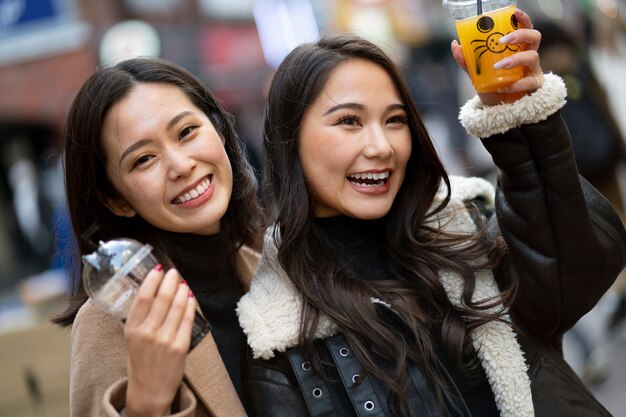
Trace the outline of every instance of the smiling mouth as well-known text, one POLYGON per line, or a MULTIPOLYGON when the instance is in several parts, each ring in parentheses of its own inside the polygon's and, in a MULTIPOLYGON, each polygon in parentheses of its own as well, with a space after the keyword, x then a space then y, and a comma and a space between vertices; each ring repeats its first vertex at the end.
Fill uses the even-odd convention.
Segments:
POLYGON ((180 195, 171 202, 174 204, 182 204, 186 202, 197 198, 203 194, 211 185, 212 175, 210 175, 201 182, 193 189, 180 195))
POLYGON ((386 184, 390 176, 390 171, 377 173, 367 172, 348 175, 346 178, 352 183, 358 186, 363 187, 376 187, 381 186, 386 184))

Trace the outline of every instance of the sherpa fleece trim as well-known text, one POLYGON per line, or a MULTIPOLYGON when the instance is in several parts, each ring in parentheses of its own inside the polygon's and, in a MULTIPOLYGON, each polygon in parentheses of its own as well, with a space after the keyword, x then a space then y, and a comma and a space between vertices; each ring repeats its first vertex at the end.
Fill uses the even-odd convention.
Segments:
MULTIPOLYGON (((271 228, 266 234, 262 257, 249 291, 238 303, 237 312, 239 320, 255 358, 270 359, 277 353, 298 345, 300 327, 302 299, 277 260, 277 250, 274 238, 275 229, 271 228)), ((494 394, 496 403, 502 417, 534 417, 534 412, 527 369, 521 348, 512 329, 504 323, 490 322, 472 331, 471 338, 494 394)), ((477 229, 465 207, 465 201, 478 197, 484 198, 488 205, 493 204, 495 192, 491 184, 480 178, 451 177, 451 201, 434 221, 447 231, 473 233, 477 229)), ((477 278, 473 300, 477 301, 498 298, 499 292, 493 275, 489 270, 475 274, 477 278)), ((444 271, 440 273, 440 280, 452 304, 459 307, 461 303, 463 280, 458 274, 444 271)), ((322 314, 315 338, 329 337, 339 331, 339 327, 326 316, 322 314)), ((438 204, 445 195, 446 189, 440 189, 434 204, 438 204)), ((501 304, 493 310, 502 309, 501 304)), ((507 314, 503 319, 510 320, 507 314)))
MULTIPOLYGON (((523 356, 523 352, 511 327, 505 323, 490 321, 472 331, 471 336, 473 344, 489 382, 498 408, 502 417, 534 417, 534 411, 529 378, 527 374, 528 367, 523 356)), ((451 177, 451 200, 439 219, 431 221, 431 225, 435 226, 434 222, 438 222, 439 226, 449 231, 468 233, 475 233, 476 227, 463 202, 481 195, 488 195, 487 204, 493 204, 494 192, 491 184, 479 178, 451 177), (474 189, 486 194, 474 194, 474 189)), ((476 272, 476 285, 472 298, 473 302, 499 299, 500 293, 491 271, 476 272)), ((448 271, 441 271, 439 278, 452 304, 458 307, 462 306, 463 279, 459 274, 448 271)), ((487 311, 494 313, 505 309, 501 304, 487 311)), ((502 319, 511 321, 507 313, 502 319)))
MULTIPOLYGON (((252 349, 254 358, 270 359, 275 356, 275 351, 282 352, 297 345, 299 340, 302 305, 302 298, 279 263, 277 256, 277 248, 274 239, 275 227, 270 227, 265 233, 262 256, 250 286, 250 291, 243 296, 238 303, 237 312, 240 324, 248 338, 248 343, 252 349)), ((321 315, 315 338, 327 338, 338 332, 338 326, 326 316, 321 315)))
POLYGON ((562 78, 550 72, 544 75, 545 80, 543 86, 533 93, 520 99, 513 103, 508 103, 492 106, 484 106, 477 95, 471 99, 461 108, 459 116, 460 122, 469 134, 481 138, 485 138, 496 134, 500 134, 523 125, 536 123, 545 120, 564 106, 566 102, 567 91, 562 78))
MULTIPOLYGON (((495 207, 495 192, 492 184, 482 178, 475 177, 449 176, 450 184, 450 200, 455 201, 466 202, 479 197, 483 199, 485 204, 485 208, 493 210, 495 207)), ((448 191, 443 183, 439 189, 435 197, 435 206, 445 198, 448 191)))

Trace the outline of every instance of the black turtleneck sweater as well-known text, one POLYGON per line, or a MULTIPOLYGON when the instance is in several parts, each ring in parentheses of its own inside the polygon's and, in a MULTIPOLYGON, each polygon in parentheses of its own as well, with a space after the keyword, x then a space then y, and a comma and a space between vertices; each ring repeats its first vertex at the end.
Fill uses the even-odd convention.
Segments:
POLYGON ((183 278, 187 282, 197 301, 203 314, 211 326, 211 332, 230 377, 238 394, 242 399, 242 373, 246 349, 245 336, 238 322, 235 310, 237 303, 244 292, 240 283, 233 272, 232 263, 232 247, 228 240, 230 229, 227 225, 223 225, 220 233, 216 235, 203 236, 189 234, 165 233, 165 240, 168 246, 168 254, 183 278))
MULTIPOLYGON (((364 220, 356 219, 345 216, 322 218, 315 219, 313 227, 325 238, 333 242, 333 252, 336 262, 340 265, 346 265, 354 271, 359 278, 371 280, 382 280, 393 279, 397 273, 390 266, 390 262, 383 249, 384 235, 386 224, 386 218, 374 220, 364 220)), ((438 357, 441 362, 454 381, 470 412, 473 417, 500 417, 492 391, 482 368, 477 372, 470 376, 461 373, 443 353, 442 349, 438 349, 438 357)))

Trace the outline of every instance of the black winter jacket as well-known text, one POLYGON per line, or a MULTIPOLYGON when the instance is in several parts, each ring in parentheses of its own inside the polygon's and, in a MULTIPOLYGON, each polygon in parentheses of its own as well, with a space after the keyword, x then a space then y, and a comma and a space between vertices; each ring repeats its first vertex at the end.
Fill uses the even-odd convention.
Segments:
MULTIPOLYGON (((461 113, 461 119, 468 132, 480 137, 500 171, 495 197, 489 195, 489 189, 477 179, 461 179, 452 182, 452 202, 466 202, 480 196, 495 199, 494 226, 506 241, 509 251, 508 258, 519 278, 519 293, 508 313, 522 332, 509 336, 506 329, 495 327, 476 337, 475 343, 502 417, 589 417, 609 415, 564 361, 561 349, 562 335, 596 304, 626 265, 626 232, 620 219, 606 199, 578 175, 567 129, 558 112, 565 93, 559 78, 548 74, 546 85, 536 93, 514 104, 483 109, 478 101, 468 103, 461 113)), ((350 354, 350 347, 331 321, 323 317, 318 328, 318 355, 336 365, 331 371, 342 380, 343 384, 329 384, 315 377, 297 346, 300 300, 275 259, 270 238, 264 249, 264 256, 250 291, 239 303, 238 314, 256 359, 251 360, 245 383, 250 414, 259 417, 342 416, 388 416, 385 391, 376 380, 365 378, 359 385, 352 382, 361 367, 350 354)), ((420 384, 425 384, 418 367, 410 372, 415 390, 408 395, 414 416, 471 416, 462 400, 453 395, 445 398, 446 410, 442 413, 436 402, 420 384)), ((503 278, 495 270, 493 276, 478 279, 486 285, 476 293, 493 295, 494 283, 503 278)), ((443 275, 441 279, 452 302, 455 289, 444 282, 450 278, 443 275)))

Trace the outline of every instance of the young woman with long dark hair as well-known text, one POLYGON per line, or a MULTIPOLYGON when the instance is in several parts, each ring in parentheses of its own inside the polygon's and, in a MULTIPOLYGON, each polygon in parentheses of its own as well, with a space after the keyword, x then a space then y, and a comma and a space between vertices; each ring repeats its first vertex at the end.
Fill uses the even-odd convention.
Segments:
POLYGON ((58 324, 72 326, 72 365, 70 381, 70 407, 72 416, 145 416, 150 415, 219 416, 246 416, 241 402, 243 362, 246 356, 245 338, 237 322, 235 307, 256 267, 262 232, 262 214, 257 198, 256 180, 234 129, 232 120, 209 91, 189 72, 167 61, 137 58, 124 61, 112 67, 98 69, 85 83, 76 96, 68 116, 64 148, 66 192, 75 244, 72 297, 67 310, 55 320, 58 324), (80 256, 95 251, 89 243, 124 237, 152 245, 161 264, 149 273, 138 291, 125 323, 106 313, 87 298, 81 277, 80 256), (188 355, 194 313, 198 304, 212 330, 188 355))
MULTIPOLYGON (((559 116, 566 92, 560 77, 542 73, 537 52, 541 38, 526 14, 518 10, 515 15, 523 28, 510 34, 507 41, 524 49, 500 65, 525 67, 527 77, 496 93, 479 95, 463 107, 460 118, 468 132, 480 138, 500 171, 497 191, 485 179, 448 177, 397 67, 381 49, 360 37, 339 34, 296 47, 279 66, 271 84, 264 122, 264 191, 275 225, 266 235, 262 258, 248 293, 239 301, 238 316, 253 353, 245 384, 254 416, 608 416, 606 410, 596 401, 563 360, 561 350, 561 335, 594 305, 624 267, 626 231, 610 204, 578 175, 566 127, 559 116)), ((452 52, 460 66, 464 66, 459 44, 453 43, 452 52)))

